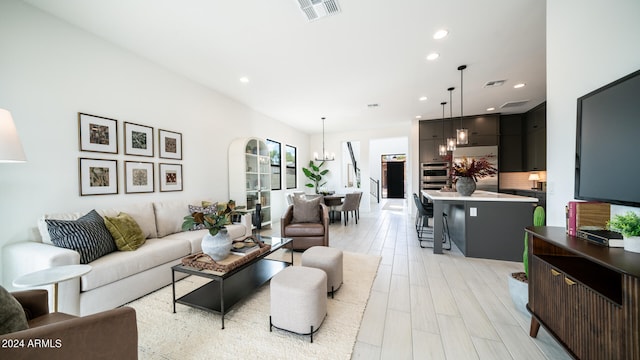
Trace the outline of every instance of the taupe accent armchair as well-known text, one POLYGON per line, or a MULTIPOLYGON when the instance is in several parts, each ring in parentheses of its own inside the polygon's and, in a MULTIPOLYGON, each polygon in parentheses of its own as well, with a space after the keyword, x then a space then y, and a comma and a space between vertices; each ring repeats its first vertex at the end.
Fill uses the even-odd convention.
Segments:
POLYGON ((29 329, 1 335, 0 340, 3 344, 15 344, 16 348, 11 346, 0 349, 1 358, 12 359, 44 359, 48 360, 63 359, 138 359, 138 335, 135 309, 128 307, 123 307, 83 317, 79 317, 59 312, 50 313, 48 306, 48 290, 27 290, 11 293, 23 307, 27 318, 29 329))
POLYGON ((329 246, 329 217, 327 205, 320 203, 318 209, 320 217, 320 222, 316 223, 292 223, 293 217, 293 209, 294 205, 289 206, 281 218, 281 237, 293 238, 293 250, 305 250, 310 247, 315 246, 329 246))

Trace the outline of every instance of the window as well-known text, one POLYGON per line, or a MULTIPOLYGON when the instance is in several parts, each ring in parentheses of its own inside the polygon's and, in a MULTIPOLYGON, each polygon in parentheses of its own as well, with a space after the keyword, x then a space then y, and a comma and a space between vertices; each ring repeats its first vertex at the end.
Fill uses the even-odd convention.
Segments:
POLYGON ((296 167, 296 147, 291 146, 286 144, 286 189, 293 189, 297 188, 296 167))
POLYGON ((267 143, 269 150, 270 163, 271 173, 271 190, 281 190, 281 144, 275 141, 267 139, 267 143))

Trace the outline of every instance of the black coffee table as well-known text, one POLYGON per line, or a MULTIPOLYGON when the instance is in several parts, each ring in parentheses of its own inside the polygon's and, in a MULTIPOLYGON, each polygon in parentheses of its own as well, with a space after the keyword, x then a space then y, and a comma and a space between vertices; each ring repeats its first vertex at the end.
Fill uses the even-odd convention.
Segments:
POLYGON ((222 329, 224 329, 224 314, 239 301, 252 293, 259 287, 268 281, 279 272, 288 266, 293 265, 293 239, 256 235, 257 238, 267 244, 271 244, 271 249, 252 260, 228 272, 221 274, 208 270, 200 270, 196 268, 180 264, 172 267, 173 312, 176 313, 176 303, 187 305, 210 312, 221 314, 222 318, 222 329), (175 288, 176 281, 175 276, 176 272, 208 278, 213 280, 177 299, 175 288), (291 261, 266 258, 271 254, 286 246, 287 244, 291 250, 291 261))

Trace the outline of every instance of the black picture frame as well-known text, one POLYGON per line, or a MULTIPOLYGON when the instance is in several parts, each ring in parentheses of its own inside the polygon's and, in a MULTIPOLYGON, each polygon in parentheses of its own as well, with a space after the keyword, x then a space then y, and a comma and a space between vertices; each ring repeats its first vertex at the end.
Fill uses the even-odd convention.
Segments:
POLYGON ((153 127, 128 122, 124 122, 124 131, 125 147, 124 151, 125 155, 129 155, 150 157, 154 157, 154 144, 153 127))
POLYGON ((118 147, 117 120, 104 117, 78 112, 79 145, 80 151, 118 154, 118 147))
POLYGON ((155 184, 154 163, 150 162, 126 161, 125 164, 125 193, 151 193, 155 191, 155 184))
POLYGON ((167 159, 182 160, 182 134, 177 132, 160 129, 158 131, 159 155, 160 158, 167 159))
POLYGON ((100 195, 111 195, 118 194, 119 190, 118 183, 118 169, 117 160, 105 159, 79 158, 79 188, 81 196, 100 195))
POLYGON ((159 176, 160 192, 182 191, 183 189, 182 164, 177 164, 159 163, 159 176))

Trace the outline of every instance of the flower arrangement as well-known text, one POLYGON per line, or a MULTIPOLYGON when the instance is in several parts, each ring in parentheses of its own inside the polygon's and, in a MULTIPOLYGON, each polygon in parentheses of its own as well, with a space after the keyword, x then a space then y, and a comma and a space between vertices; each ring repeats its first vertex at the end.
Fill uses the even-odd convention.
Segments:
POLYGON ((193 229, 195 225, 200 225, 209 230, 209 233, 213 236, 217 235, 220 230, 224 229, 225 226, 232 223, 231 219, 233 214, 242 213, 236 209, 235 200, 229 200, 229 202, 225 204, 216 204, 216 210, 210 213, 200 212, 195 212, 190 215, 184 217, 184 221, 181 228, 185 231, 193 229))
POLYGON ((460 162, 453 162, 451 166, 451 175, 453 179, 464 177, 469 177, 476 181, 479 179, 497 174, 497 169, 488 161, 486 157, 479 158, 479 159, 463 157, 460 162))

